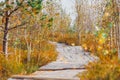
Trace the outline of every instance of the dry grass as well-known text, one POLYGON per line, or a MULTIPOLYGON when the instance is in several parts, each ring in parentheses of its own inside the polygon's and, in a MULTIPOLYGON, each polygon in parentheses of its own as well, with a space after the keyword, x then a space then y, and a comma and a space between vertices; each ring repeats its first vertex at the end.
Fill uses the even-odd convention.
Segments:
POLYGON ((92 63, 88 63, 90 64, 86 67, 87 69, 87 70, 85 73, 84 71, 82 75, 80 75, 78 76, 82 79, 80 80, 119 80, 120 78, 120 64, 116 58, 117 57, 115 57, 111 59, 110 57, 102 57, 102 59, 100 61, 92 63))
POLYGON ((120 63, 118 62, 117 51, 115 47, 114 46, 110 48, 110 46, 109 42, 107 38, 106 39, 102 38, 101 34, 101 33, 97 35, 99 36, 96 36, 92 34, 86 34, 85 36, 81 36, 83 37, 82 42, 82 47, 87 51, 89 51, 94 54, 98 56, 99 57, 99 61, 94 62, 90 63, 86 66, 87 70, 86 72, 83 72, 83 74, 79 74, 80 79, 83 80, 119 80, 120 78, 120 63))
POLYGON ((60 32, 54 34, 54 41, 61 43, 66 43, 64 44, 70 45, 75 44, 73 45, 78 45, 77 42, 77 37, 75 33, 71 34, 73 33, 58 33, 60 32))
MULTIPOLYGON (((44 46, 41 48, 41 51, 35 50, 31 53, 31 59, 28 63, 27 58, 27 50, 24 50, 16 49, 16 53, 10 54, 6 60, 5 56, 2 54, 0 54, 0 78, 1 80, 5 80, 10 76, 14 74, 27 74, 31 73, 35 71, 41 66, 46 64, 52 61, 56 60, 57 54, 53 45, 46 42, 42 42, 44 43, 40 43, 44 46)), ((11 50, 11 52, 14 52, 14 48, 12 48, 8 50, 11 50)))

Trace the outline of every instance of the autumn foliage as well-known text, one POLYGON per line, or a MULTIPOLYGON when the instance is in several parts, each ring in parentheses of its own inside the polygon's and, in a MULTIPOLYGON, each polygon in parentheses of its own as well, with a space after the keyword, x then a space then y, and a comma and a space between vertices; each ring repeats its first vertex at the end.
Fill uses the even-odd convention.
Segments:
POLYGON ((9 0, 5 0, 5 2, 0 2, 0 80, 5 80, 12 75, 17 74, 29 74, 35 71, 40 67, 52 61, 56 60, 57 56, 57 53, 55 49, 56 47, 50 43, 48 42, 51 41, 61 43, 63 43, 70 46, 82 46, 84 50, 85 51, 89 52, 93 55, 97 56, 99 58, 98 61, 92 62, 94 63, 89 63, 86 67, 87 71, 84 72, 83 75, 78 75, 81 79, 82 80, 119 80, 120 78, 120 65, 119 61, 120 53, 120 28, 119 23, 120 25, 119 19, 120 15, 118 5, 116 1, 117 0, 97 0, 91 0, 91 4, 92 4, 92 1, 93 1, 94 5, 90 5, 90 3, 88 6, 89 1, 87 0, 76 0, 75 5, 76 11, 76 17, 75 21, 71 26, 71 17, 63 10, 61 5, 59 1, 55 0, 13 0, 15 1, 9 0), (94 1, 99 1, 102 3, 94 3, 94 1), (93 9, 93 14, 92 12, 93 9))
POLYGON ((4 56, 1 52, 0 57, 0 78, 3 80, 8 79, 6 78, 11 76, 9 75, 16 74, 28 74, 35 71, 41 66, 46 64, 57 59, 56 58, 57 55, 54 47, 55 46, 48 43, 45 40, 43 43, 42 41, 42 46, 43 44, 41 51, 35 50, 32 52, 30 56, 31 56, 31 59, 29 63, 27 60, 27 52, 28 52, 27 50, 17 49, 16 48, 16 52, 14 49, 15 48, 9 48, 9 52, 15 52, 13 53, 9 54, 8 58, 6 60, 5 54, 4 56))

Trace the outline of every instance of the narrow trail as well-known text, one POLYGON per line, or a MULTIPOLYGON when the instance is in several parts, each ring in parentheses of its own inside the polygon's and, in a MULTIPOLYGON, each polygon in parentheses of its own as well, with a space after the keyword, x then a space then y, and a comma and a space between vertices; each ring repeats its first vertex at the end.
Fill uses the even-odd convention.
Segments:
POLYGON ((58 55, 57 60, 50 63, 46 65, 39 68, 39 70, 32 74, 28 76, 14 76, 10 79, 8 80, 78 80, 80 79, 76 76, 77 74, 82 72, 85 71, 85 65, 86 65, 90 62, 92 62, 96 60, 98 58, 89 54, 91 53, 87 52, 85 52, 81 46, 69 46, 62 43, 50 42, 50 43, 55 45, 56 47, 56 51, 57 49, 58 55))

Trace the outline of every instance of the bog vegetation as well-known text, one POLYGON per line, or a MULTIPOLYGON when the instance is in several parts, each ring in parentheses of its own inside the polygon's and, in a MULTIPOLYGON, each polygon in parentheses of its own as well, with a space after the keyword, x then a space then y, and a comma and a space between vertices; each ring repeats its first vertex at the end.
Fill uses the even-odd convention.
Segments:
POLYGON ((0 78, 1 80, 5 80, 9 77, 14 74, 29 74, 35 71, 41 66, 46 64, 52 61, 56 60, 57 54, 56 49, 55 51, 55 46, 49 43, 49 41, 54 41, 67 44, 68 45, 79 45, 83 47, 85 51, 89 51, 93 55, 95 55, 99 57, 99 61, 91 63, 89 63, 87 67, 86 65, 87 71, 82 74, 83 75, 79 74, 78 75, 81 79, 82 80, 119 80, 120 78, 120 62, 119 64, 120 58, 120 4, 119 0, 90 0, 92 1, 84 0, 75 0, 75 8, 76 18, 73 24, 71 26, 71 19, 70 15, 68 15, 62 7, 61 2, 58 0, 46 0, 48 1, 40 0, 5 0, 1 2, 0 3, 0 78))

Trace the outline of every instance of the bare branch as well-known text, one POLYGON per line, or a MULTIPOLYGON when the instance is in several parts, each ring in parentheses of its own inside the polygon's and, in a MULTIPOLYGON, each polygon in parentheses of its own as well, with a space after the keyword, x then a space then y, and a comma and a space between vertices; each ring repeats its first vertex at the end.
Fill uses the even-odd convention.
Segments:
POLYGON ((2 29, 3 27, 4 26, 0 26, 2 29))
POLYGON ((4 32, 4 30, 0 29, 0 31, 4 32))
POLYGON ((23 4, 24 0, 22 0, 20 4, 20 6, 16 6, 16 8, 9 13, 8 17, 10 17, 13 13, 19 9, 22 4, 23 4))
POLYGON ((8 16, 9 17, 16 11, 21 7, 18 7, 16 8, 12 11, 10 13, 8 16))
POLYGON ((8 31, 14 29, 18 28, 28 23, 26 22, 21 23, 20 25, 16 25, 16 26, 8 29, 8 31))

